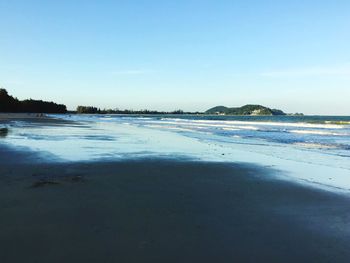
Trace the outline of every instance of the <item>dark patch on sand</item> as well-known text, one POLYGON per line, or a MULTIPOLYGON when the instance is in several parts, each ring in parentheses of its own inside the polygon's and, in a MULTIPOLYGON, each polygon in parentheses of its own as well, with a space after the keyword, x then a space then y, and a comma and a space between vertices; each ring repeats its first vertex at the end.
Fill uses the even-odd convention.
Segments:
MULTIPOLYGON (((62 185, 65 183, 82 183, 86 181, 84 177, 80 175, 66 175, 62 176, 56 176, 52 178, 44 178, 37 180, 32 183, 31 188, 37 188, 47 186, 53 186, 62 185)), ((32 175, 35 176, 43 177, 44 176, 36 175, 32 175)))
POLYGON ((56 181, 50 180, 41 180, 34 182, 31 186, 31 188, 37 188, 46 186, 55 185, 59 185, 60 183, 56 181))
POLYGON ((9 132, 9 129, 7 128, 1 128, 0 126, 0 138, 3 138, 7 136, 9 132))

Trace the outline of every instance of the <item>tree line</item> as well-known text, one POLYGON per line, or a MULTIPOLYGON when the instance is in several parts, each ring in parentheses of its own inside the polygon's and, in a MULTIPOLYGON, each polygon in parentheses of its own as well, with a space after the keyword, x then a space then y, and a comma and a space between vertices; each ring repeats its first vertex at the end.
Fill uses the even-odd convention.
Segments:
POLYGON ((61 104, 57 104, 53 102, 45 102, 47 101, 29 99, 21 101, 9 95, 6 89, 0 89, 0 112, 17 113, 66 113, 67 109, 65 105, 61 104))
POLYGON ((199 112, 191 113, 193 112, 185 112, 182 110, 176 110, 168 112, 166 111, 145 110, 129 110, 109 109, 101 109, 96 107, 90 106, 78 106, 76 110, 77 114, 175 114, 199 114, 199 112))
MULTIPOLYGON (((62 104, 57 104, 53 102, 48 102, 46 101, 29 99, 21 101, 14 97, 8 94, 7 89, 0 89, 0 112, 13 113, 55 113, 60 114, 67 113, 67 107, 62 104)), ((198 112, 185 112, 182 110, 167 111, 145 110, 133 110, 105 109, 101 109, 96 107, 90 106, 77 106, 76 112, 72 111, 68 113, 89 114, 201 114, 198 112)))

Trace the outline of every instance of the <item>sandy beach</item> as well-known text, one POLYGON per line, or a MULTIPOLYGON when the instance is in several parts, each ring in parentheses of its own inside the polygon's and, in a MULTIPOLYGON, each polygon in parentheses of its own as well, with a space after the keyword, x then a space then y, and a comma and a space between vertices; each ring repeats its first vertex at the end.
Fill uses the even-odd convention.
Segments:
MULTIPOLYGON (((121 158, 100 158, 83 161, 63 159, 48 151, 12 144, 18 140, 32 143, 39 142, 38 146, 54 150, 61 145, 67 151, 79 155, 87 147, 76 150, 75 137, 67 143, 62 139, 83 130, 81 137, 85 140, 93 139, 94 151, 105 148, 114 142, 99 126, 67 120, 29 115, 4 115, 0 118, 3 125, 10 128, 0 139, 0 262, 189 262, 347 262, 350 257, 349 245, 350 241, 350 198, 348 194, 329 191, 284 179, 280 175, 281 171, 271 166, 250 163, 205 161, 187 156, 161 154, 125 155, 121 158), (45 145, 51 142, 56 143, 48 148, 45 145), (86 134, 92 129, 94 136, 86 134), (103 131, 104 136, 95 134, 103 131), (52 138, 43 135, 54 134, 52 138)), ((192 142, 151 130, 150 134, 177 142, 184 140, 185 144, 192 142)), ((123 138, 131 135, 135 129, 112 130, 123 138)), ((148 133, 141 129, 141 138, 147 138, 148 133)), ((125 141, 125 149, 133 146, 130 141, 125 141)), ((109 129, 115 126, 103 126, 109 129)))
POLYGON ((0 1, 0 162, 0 263, 305 263, 350 263, 350 56, 349 47, 350 1, 98 1, 6 1, 0 1))
POLYGON ((45 162, 42 156, 24 149, 15 150, 7 147, 0 147, 0 201, 1 213, 0 236, 0 262, 263 262, 348 262, 350 235, 349 229, 350 210, 348 197, 306 187, 274 178, 275 171, 253 165, 210 163, 181 160, 152 159, 106 162, 87 162, 55 163, 45 162))

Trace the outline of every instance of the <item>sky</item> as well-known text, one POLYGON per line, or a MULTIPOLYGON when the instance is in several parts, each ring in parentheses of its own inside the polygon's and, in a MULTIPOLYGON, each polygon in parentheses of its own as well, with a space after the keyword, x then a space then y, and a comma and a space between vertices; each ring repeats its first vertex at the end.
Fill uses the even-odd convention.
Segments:
POLYGON ((239 106, 246 104, 260 104, 290 112, 302 112, 306 114, 341 115, 350 115, 350 0, 344 0, 264 0, 178 0, 174 1, 156 0, 116 0, 112 1, 68 0, 55 1, 23 0, 0 0, 0 87, 6 88, 11 94, 21 99, 28 98, 50 100, 67 105, 69 109, 75 109, 77 105, 94 105, 102 108, 171 110, 180 109, 187 111, 203 111, 216 105, 239 106))

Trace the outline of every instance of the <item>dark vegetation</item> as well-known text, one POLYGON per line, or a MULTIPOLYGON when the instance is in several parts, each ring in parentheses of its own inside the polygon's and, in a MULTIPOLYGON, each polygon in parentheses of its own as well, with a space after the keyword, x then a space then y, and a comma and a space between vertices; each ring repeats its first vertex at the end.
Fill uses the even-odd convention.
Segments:
POLYGON ((283 111, 276 109, 270 109, 270 108, 259 105, 244 105, 246 106, 238 107, 234 107, 230 108, 223 106, 217 106, 206 111, 205 113, 208 114, 213 114, 234 115, 286 115, 283 111))
POLYGON ((129 110, 109 109, 104 109, 102 110, 96 107, 88 106, 78 106, 76 112, 79 114, 201 114, 198 112, 185 112, 181 110, 177 110, 169 112, 162 111, 148 110, 129 110))
POLYGON ((0 89, 0 112, 17 113, 66 113, 67 111, 66 106, 61 104, 57 104, 53 102, 48 102, 40 100, 34 100, 30 99, 21 101, 9 95, 5 89, 0 89))

